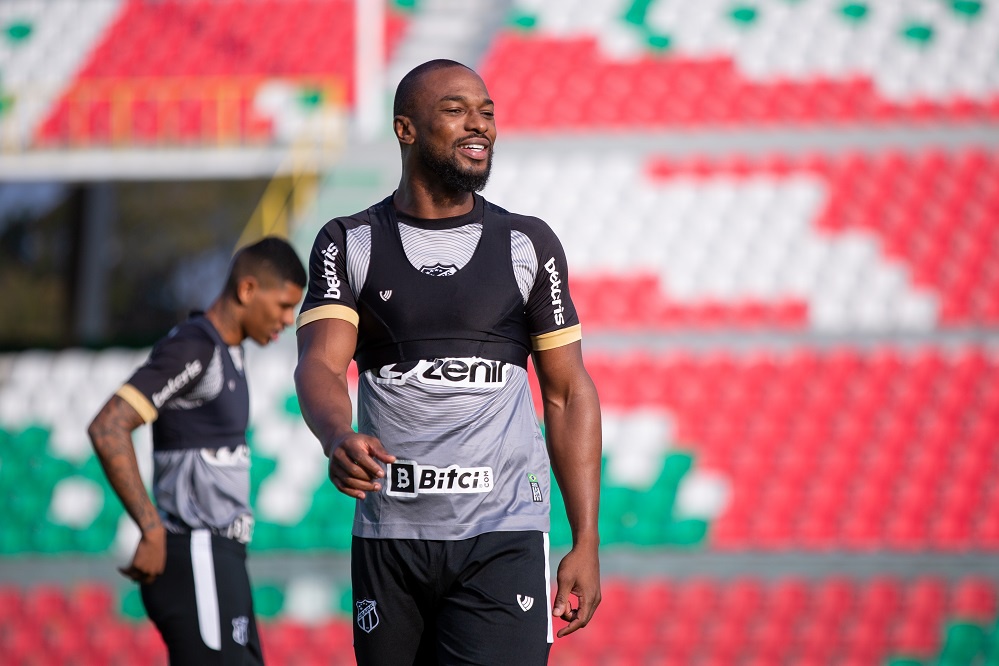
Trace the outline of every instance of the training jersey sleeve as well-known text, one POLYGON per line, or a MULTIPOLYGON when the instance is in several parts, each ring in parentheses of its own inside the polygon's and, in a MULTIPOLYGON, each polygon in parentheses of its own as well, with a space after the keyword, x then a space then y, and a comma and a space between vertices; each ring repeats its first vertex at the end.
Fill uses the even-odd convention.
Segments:
POLYGON ((348 280, 346 253, 346 232, 344 226, 338 218, 328 223, 319 231, 313 245, 309 259, 309 275, 307 292, 297 320, 298 328, 318 320, 332 318, 345 320, 357 326, 359 320, 356 302, 348 280))
POLYGON ((536 218, 523 218, 523 222, 512 227, 528 235, 534 247, 537 258, 537 272, 526 303, 526 311, 530 328, 532 347, 534 351, 542 351, 566 345, 581 339, 581 329, 578 317, 570 296, 568 286, 568 266, 563 248, 557 236, 546 223, 536 218))
POLYGON ((154 346, 147 360, 116 393, 136 410, 147 424, 158 417, 160 408, 173 398, 182 397, 198 385, 213 357, 215 346, 211 339, 197 330, 179 331, 176 329, 154 346))

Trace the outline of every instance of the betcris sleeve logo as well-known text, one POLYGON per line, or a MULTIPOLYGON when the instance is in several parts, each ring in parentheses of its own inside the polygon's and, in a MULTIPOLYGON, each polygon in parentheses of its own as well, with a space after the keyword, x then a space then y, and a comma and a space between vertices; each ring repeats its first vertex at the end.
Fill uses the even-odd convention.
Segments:
POLYGON ((411 498, 423 494, 459 494, 488 493, 493 489, 495 480, 492 467, 462 467, 458 465, 451 465, 445 468, 440 468, 430 465, 422 465, 412 460, 397 460, 393 463, 387 464, 387 472, 388 484, 385 491, 389 496, 411 498))
POLYGON ((380 367, 373 374, 374 381, 380 384, 401 385, 413 381, 423 384, 458 387, 500 388, 506 385, 509 364, 505 362, 489 360, 476 357, 468 358, 443 358, 391 364, 380 367))
POLYGON ((341 282, 337 274, 336 267, 336 261, 339 251, 335 243, 331 243, 322 254, 323 260, 324 278, 326 282, 327 288, 324 295, 325 299, 340 299, 341 295, 341 282))
POLYGON ((564 312, 561 296, 561 281, 555 258, 551 257, 544 265, 544 267, 548 273, 551 287, 550 292, 554 319, 556 326, 561 326, 565 323, 564 312))
POLYGON ((174 377, 170 378, 160 391, 153 393, 152 398, 153 405, 159 410, 169 399, 186 386, 202 372, 203 367, 200 361, 196 360, 186 363, 184 368, 179 374, 174 377))

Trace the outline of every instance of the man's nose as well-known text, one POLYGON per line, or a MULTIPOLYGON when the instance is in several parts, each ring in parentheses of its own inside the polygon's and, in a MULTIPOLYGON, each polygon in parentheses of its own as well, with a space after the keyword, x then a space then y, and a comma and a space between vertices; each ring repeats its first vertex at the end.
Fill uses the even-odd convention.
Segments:
POLYGON ((488 128, 488 120, 483 114, 477 111, 472 111, 466 115, 466 119, 465 130, 474 131, 480 134, 484 134, 488 128))

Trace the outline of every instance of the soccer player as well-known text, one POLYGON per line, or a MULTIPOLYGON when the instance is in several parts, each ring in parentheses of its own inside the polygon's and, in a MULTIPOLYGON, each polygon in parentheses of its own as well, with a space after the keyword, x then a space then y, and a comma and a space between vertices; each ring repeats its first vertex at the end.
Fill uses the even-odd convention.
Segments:
POLYGON ((567 267, 561 244, 544 221, 506 211, 477 195, 488 179, 496 134, 494 106, 479 75, 455 61, 434 60, 417 67, 401 80, 395 95, 394 130, 401 148, 402 176, 397 191, 363 212, 329 221, 318 235, 311 255, 309 288, 297 322, 299 350, 296 385, 303 413, 329 459, 329 478, 339 491, 357 499, 351 552, 355 655, 360 665, 458 664, 531 665, 546 664, 552 640, 552 615, 569 622, 558 631, 560 638, 588 624, 600 599, 597 526, 601 451, 599 399, 582 362, 580 325, 567 290, 567 267), (556 596, 551 601, 548 556, 550 466, 563 495, 574 544, 558 567, 556 596), (547 445, 537 423, 526 371, 532 355, 543 397, 547 445), (352 357, 359 371, 357 432, 353 430, 346 375, 352 357))
POLYGON ((90 424, 89 435, 109 482, 142 534, 131 563, 119 571, 140 584, 143 604, 167 645, 171 665, 263 664, 245 561, 253 524, 249 500, 249 453, 246 441, 249 404, 242 343, 247 338, 266 346, 291 324, 306 283, 306 270, 289 243, 271 236, 236 252, 223 291, 204 313, 196 313, 155 344, 148 359, 110 399, 90 424), (131 435, 135 427, 152 422, 155 508, 140 478, 131 435))

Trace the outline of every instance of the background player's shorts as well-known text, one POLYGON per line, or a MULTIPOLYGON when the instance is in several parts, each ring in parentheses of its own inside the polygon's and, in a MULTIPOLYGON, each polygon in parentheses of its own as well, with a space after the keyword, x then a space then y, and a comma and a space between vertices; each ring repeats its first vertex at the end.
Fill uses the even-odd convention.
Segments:
POLYGON ((206 530, 195 530, 189 535, 167 534, 167 558, 165 570, 152 584, 141 586, 142 601, 150 618, 158 629, 168 649, 170 662, 173 666, 200 665, 261 665, 263 661, 253 609, 250 585, 245 565, 246 546, 236 541, 212 534, 206 530))
POLYGON ((536 666, 546 664, 552 640, 552 630, 547 533, 535 532, 493 532, 463 540, 451 541, 353 538, 351 564, 353 586, 354 648, 359 666, 445 665, 460 664, 536 666))

